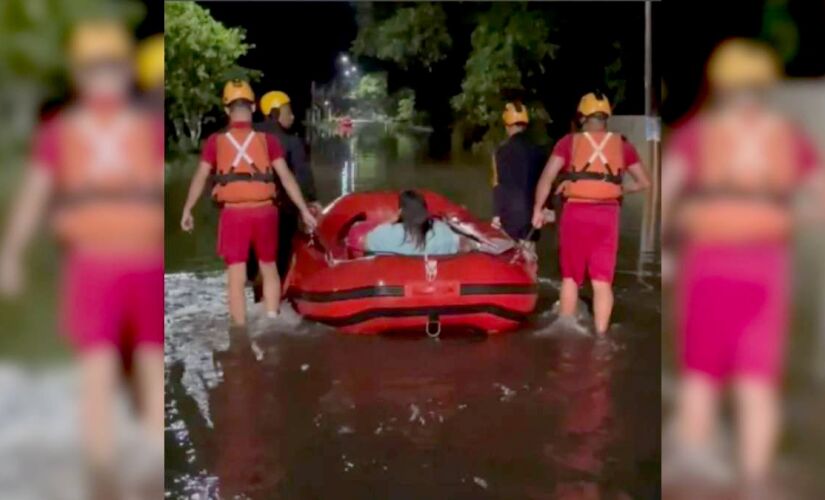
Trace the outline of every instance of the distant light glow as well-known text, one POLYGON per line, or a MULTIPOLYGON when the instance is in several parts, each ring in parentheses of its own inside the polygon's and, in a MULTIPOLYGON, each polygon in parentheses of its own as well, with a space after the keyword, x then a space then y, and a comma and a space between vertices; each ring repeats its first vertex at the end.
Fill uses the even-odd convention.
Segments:
POLYGON ((346 55, 342 55, 340 59, 343 64, 348 64, 350 61, 348 56, 346 55))

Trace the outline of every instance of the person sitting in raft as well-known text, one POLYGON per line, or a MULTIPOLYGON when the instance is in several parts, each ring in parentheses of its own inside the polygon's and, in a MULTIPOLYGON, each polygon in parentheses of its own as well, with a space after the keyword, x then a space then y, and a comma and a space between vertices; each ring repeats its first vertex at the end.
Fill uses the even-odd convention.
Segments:
POLYGON ((365 247, 368 252, 377 253, 390 253, 404 255, 446 255, 458 253, 468 244, 444 222, 432 218, 428 210, 426 201, 422 195, 412 190, 406 190, 399 194, 399 215, 396 222, 390 222, 379 225, 367 234, 365 247))

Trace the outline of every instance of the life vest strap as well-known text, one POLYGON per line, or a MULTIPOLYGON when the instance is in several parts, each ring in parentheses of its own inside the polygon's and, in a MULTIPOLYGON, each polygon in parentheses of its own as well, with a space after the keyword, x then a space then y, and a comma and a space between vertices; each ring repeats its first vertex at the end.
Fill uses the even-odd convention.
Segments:
POLYGON ((255 131, 250 131, 242 144, 239 144, 235 139, 230 132, 226 132, 226 136, 229 141, 236 150, 236 155, 231 164, 232 170, 239 165, 242 159, 251 165, 253 164, 253 160, 247 151, 255 135, 255 131))
POLYGON ((158 189, 137 189, 117 191, 113 190, 90 189, 72 193, 67 193, 60 196, 57 201, 57 205, 61 207, 69 207, 82 205, 91 203, 110 202, 137 202, 144 203, 148 205, 155 204, 163 204, 163 191, 158 189))
POLYGON ((621 185, 622 183, 622 176, 619 174, 613 174, 609 172, 602 173, 592 172, 583 170, 581 171, 573 171, 563 172, 559 175, 559 179, 563 181, 570 181, 574 182, 582 180, 595 180, 621 185))
POLYGON ((792 199, 792 195, 788 193, 773 192, 766 190, 748 190, 727 186, 710 188, 706 187, 693 189, 686 196, 686 198, 698 200, 720 200, 725 199, 747 201, 755 201, 768 202, 783 206, 791 205, 792 199))
POLYGON ((274 172, 263 173, 259 172, 255 173, 231 172, 230 173, 220 174, 214 174, 213 179, 216 183, 222 186, 235 182, 252 182, 275 183, 276 181, 274 172))

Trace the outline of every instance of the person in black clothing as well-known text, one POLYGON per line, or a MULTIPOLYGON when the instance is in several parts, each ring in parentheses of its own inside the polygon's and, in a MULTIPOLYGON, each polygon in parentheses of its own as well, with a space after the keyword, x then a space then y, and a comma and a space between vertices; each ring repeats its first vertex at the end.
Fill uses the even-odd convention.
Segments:
POLYGON ((502 117, 509 137, 498 146, 493 157, 493 187, 494 225, 499 226, 511 237, 517 240, 528 240, 534 242, 538 240, 538 232, 532 229, 531 220, 536 186, 546 160, 546 155, 542 148, 532 142, 525 133, 529 119, 527 108, 519 102, 507 102, 502 117))
MULTIPOLYGON (((286 162, 296 179, 304 196, 313 212, 321 211, 317 201, 314 177, 307 159, 305 144, 301 138, 288 132, 295 120, 288 95, 279 91, 272 91, 263 95, 260 101, 260 109, 265 118, 262 122, 255 124, 256 131, 269 133, 275 136, 283 149, 286 162)), ((292 258, 292 241, 298 229, 299 213, 294 204, 286 197, 278 197, 279 218, 278 233, 278 247, 277 268, 282 281, 286 278, 292 258)), ((258 274, 257 258, 252 248, 247 263, 248 279, 254 283, 255 302, 259 302, 261 298, 261 290, 256 281, 258 274)))

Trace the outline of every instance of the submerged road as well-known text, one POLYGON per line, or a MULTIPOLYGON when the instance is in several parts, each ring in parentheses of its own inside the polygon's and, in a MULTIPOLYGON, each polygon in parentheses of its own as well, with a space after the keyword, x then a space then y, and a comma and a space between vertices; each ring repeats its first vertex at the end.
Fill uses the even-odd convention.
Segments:
MULTIPOLYGON (((170 498, 419 499, 423 498, 646 499, 659 497, 660 387, 660 293, 655 260, 638 272, 638 206, 626 208, 616 287, 616 325, 605 342, 575 332, 550 330, 558 282, 552 231, 547 231, 540 246, 542 273, 539 308, 530 322, 517 332, 493 338, 460 336, 432 340, 422 336, 349 337, 289 314, 274 324, 229 331, 225 312, 224 279, 214 255, 214 213, 203 209, 194 239, 175 232, 178 213, 172 207, 168 222, 166 294, 167 494, 170 498)), ((488 161, 473 158, 446 164, 429 159, 426 138, 366 129, 349 138, 326 138, 313 141, 313 165, 323 201, 349 191, 383 188, 427 187, 459 201, 481 216, 489 216, 488 161)), ((167 206, 179 207, 186 188, 187 178, 167 174, 167 206)))

